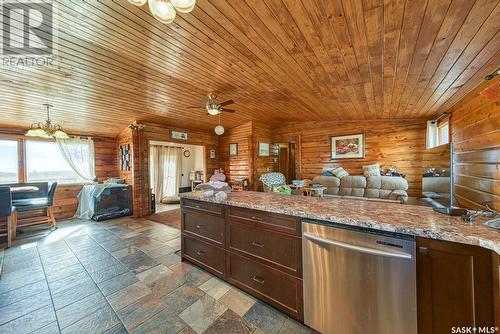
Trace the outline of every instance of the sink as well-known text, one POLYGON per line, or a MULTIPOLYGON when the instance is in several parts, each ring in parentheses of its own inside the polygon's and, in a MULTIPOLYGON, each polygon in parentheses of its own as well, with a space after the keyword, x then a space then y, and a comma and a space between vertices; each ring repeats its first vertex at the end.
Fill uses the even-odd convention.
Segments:
POLYGON ((498 230, 500 230, 500 217, 494 219, 492 219, 488 221, 487 220, 484 224, 492 228, 494 228, 498 230))

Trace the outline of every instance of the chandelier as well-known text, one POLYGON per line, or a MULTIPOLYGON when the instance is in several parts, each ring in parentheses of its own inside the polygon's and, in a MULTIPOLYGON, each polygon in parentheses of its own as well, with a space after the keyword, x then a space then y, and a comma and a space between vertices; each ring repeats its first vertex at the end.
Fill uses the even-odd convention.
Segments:
MULTIPOLYGON (((154 17, 162 23, 169 24, 173 22, 176 16, 176 12, 184 13, 188 13, 192 11, 195 5, 196 0, 149 0, 149 4, 149 8, 154 17)), ((141 6, 145 4, 148 0, 127 0, 131 3, 136 6, 141 6)))
POLYGON ((61 126, 57 124, 52 124, 50 117, 50 108, 53 105, 47 104, 43 104, 47 109, 47 119, 44 124, 40 122, 36 123, 33 123, 28 131, 27 130, 26 136, 34 137, 49 138, 51 139, 56 138, 63 139, 67 139, 70 137, 63 130, 61 126))

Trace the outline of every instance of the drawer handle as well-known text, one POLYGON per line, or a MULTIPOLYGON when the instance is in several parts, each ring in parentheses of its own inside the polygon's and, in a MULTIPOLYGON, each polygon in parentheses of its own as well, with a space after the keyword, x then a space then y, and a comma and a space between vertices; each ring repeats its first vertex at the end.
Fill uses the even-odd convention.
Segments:
POLYGON ((204 225, 199 224, 195 226, 197 227, 195 228, 200 229, 204 227, 204 225))
POLYGON ((201 255, 199 256, 204 255, 207 253, 205 251, 199 250, 197 252, 196 251, 197 255, 201 255))
POLYGON ((253 243, 252 241, 252 245, 257 247, 262 248, 264 247, 264 244, 260 243, 254 241, 253 243))
POLYGON ((251 219, 259 221, 262 221, 262 218, 258 216, 252 216, 251 219))
POLYGON ((264 279, 261 278, 257 276, 253 276, 252 279, 254 281, 258 283, 263 285, 265 283, 264 279))
POLYGON ((199 205, 195 205, 196 208, 201 208, 201 206, 199 205))

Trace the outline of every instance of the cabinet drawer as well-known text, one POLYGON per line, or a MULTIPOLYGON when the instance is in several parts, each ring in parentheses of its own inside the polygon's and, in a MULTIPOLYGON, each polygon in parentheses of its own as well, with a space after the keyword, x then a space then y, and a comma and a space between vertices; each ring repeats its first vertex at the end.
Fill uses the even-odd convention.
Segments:
POLYGON ((302 281, 298 279, 266 266, 246 258, 228 252, 229 262, 227 277, 229 282, 251 293, 290 315, 297 319, 301 320, 302 316, 302 281))
POLYGON ((182 256, 187 259, 203 267, 214 274, 220 277, 224 277, 225 269, 225 251, 222 249, 186 235, 182 235, 182 256))
POLYGON ((182 218, 183 231, 194 234, 200 237, 208 240, 215 243, 220 246, 224 246, 224 236, 225 222, 224 218, 212 215, 208 215, 204 213, 200 213, 195 211, 182 211, 183 220, 182 218))
POLYGON ((285 234, 267 230, 253 228, 247 225, 231 222, 229 226, 228 248, 233 251, 239 251, 249 255, 255 256, 263 260, 268 261, 268 264, 280 270, 284 270, 293 275, 300 277, 302 272, 301 255, 301 239, 297 237, 285 234))
POLYGON ((260 226, 279 231, 296 235, 300 235, 301 232, 300 227, 300 219, 297 217, 283 215, 271 213, 263 211, 242 208, 234 207, 229 207, 229 213, 230 219, 236 219, 256 227, 260 226))
POLYGON ((184 208, 202 211, 203 212, 209 212, 221 215, 224 213, 224 208, 222 205, 214 203, 199 201, 187 199, 183 199, 182 202, 182 207, 184 208))

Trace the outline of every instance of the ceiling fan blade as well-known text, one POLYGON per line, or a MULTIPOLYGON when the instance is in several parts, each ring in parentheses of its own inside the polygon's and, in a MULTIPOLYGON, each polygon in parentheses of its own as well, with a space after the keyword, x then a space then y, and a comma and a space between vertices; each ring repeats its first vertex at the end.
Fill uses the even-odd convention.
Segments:
POLYGON ((236 102, 234 100, 230 99, 231 100, 227 100, 225 101, 220 103, 219 106, 223 106, 233 104, 236 102))
POLYGON ((233 113, 237 111, 236 110, 224 108, 220 108, 221 111, 233 113))

